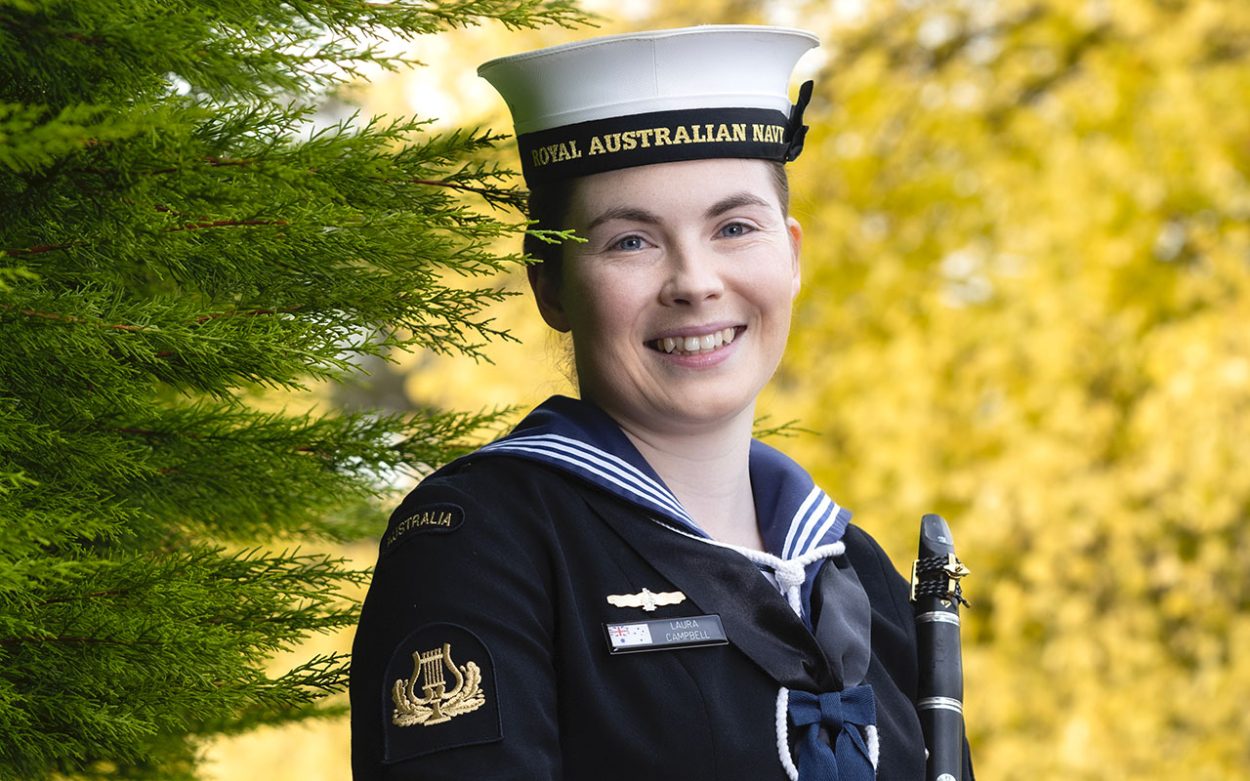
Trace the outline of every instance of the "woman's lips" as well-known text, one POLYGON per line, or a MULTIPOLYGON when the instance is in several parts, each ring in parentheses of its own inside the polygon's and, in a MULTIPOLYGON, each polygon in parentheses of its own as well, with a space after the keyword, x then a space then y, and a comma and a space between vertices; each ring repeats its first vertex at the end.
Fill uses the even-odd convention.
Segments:
POLYGON ((713 352, 733 342, 740 331, 737 327, 730 326, 700 335, 682 335, 658 338, 647 343, 649 347, 670 355, 696 355, 713 352))

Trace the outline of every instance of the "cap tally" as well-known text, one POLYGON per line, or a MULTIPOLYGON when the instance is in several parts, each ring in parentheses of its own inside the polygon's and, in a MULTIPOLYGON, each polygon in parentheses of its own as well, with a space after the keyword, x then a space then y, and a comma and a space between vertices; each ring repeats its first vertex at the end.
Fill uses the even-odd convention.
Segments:
POLYGON ((794 29, 744 25, 705 26, 602 37, 491 60, 480 66, 477 72, 500 92, 512 113, 525 177, 529 185, 647 164, 722 157, 755 158, 785 162, 798 156, 805 133, 801 115, 811 95, 811 81, 802 86, 797 104, 791 105, 788 95, 789 76, 801 55, 820 43, 814 34, 794 29))

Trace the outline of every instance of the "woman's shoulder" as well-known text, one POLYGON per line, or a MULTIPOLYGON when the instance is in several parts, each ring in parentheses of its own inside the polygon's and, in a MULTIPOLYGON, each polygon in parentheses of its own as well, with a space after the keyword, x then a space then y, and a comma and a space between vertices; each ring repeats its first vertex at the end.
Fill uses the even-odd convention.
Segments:
POLYGON ((539 462, 504 454, 482 456, 471 454, 448 464, 427 476, 405 497, 399 508, 446 496, 454 496, 484 508, 520 510, 528 505, 521 498, 550 497, 575 494, 577 489, 562 473, 539 462))
POLYGON ((576 496, 574 487, 560 475, 538 463, 509 456, 470 457, 452 462, 427 476, 405 496, 392 513, 381 541, 381 554, 385 555, 411 537, 432 534, 448 534, 468 525, 476 528, 475 534, 488 536, 505 535, 511 536, 548 525, 551 517, 576 496))
POLYGON ((866 576, 887 581, 901 580, 902 576, 888 555, 874 537, 859 525, 853 523, 848 526, 843 539, 846 546, 847 554, 852 560, 861 579, 866 576))
POLYGON ((908 583, 880 545, 869 533, 859 526, 852 524, 848 528, 843 539, 846 545, 846 554, 869 597, 874 613, 889 618, 892 623, 910 628, 912 611, 910 603, 908 583))

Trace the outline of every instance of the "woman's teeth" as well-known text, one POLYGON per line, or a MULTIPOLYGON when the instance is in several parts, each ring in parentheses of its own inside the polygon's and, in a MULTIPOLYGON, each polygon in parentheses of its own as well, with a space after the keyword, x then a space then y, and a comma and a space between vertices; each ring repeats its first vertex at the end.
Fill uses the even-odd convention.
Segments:
POLYGON ((670 338, 663 338, 656 341, 657 348, 668 354, 694 354, 710 352, 730 343, 734 340, 736 333, 732 326, 706 335, 670 338))

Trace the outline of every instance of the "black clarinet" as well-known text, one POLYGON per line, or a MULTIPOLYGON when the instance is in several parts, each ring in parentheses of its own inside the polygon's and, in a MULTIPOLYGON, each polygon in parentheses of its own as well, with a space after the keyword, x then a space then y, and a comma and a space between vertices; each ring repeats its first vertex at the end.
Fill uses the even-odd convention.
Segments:
POLYGON ((945 520, 938 515, 925 514, 921 522, 918 556, 912 568, 911 590, 918 644, 919 680, 917 706, 928 754, 925 781, 963 781, 964 720, 963 715, 963 678, 960 636, 960 605, 969 605, 962 595, 960 580, 970 572, 955 555, 952 535, 945 520))

